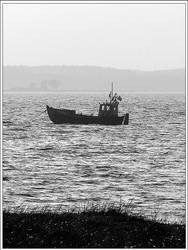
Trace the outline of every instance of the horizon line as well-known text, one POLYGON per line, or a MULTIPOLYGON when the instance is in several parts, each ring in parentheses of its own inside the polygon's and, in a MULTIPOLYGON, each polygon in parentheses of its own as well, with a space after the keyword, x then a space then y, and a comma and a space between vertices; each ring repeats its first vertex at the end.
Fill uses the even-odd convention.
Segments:
MULTIPOLYGON (((2 91, 5 93, 16 93, 23 94, 25 93, 32 94, 30 93, 35 94, 54 94, 61 93, 59 94, 70 93, 94 93, 98 94, 103 93, 107 93, 107 91, 105 90, 68 90, 52 91, 41 91, 17 90, 6 89, 2 91)), ((120 90, 119 93, 124 94, 185 94, 185 91, 130 91, 120 90)))
POLYGON ((97 68, 112 69, 121 70, 138 71, 150 72, 159 71, 163 71, 180 70, 185 70, 185 67, 170 68, 160 69, 146 69, 128 68, 120 68, 111 66, 107 66, 91 65, 87 65, 85 64, 81 65, 71 64, 73 65, 60 64, 56 64, 50 65, 50 64, 32 65, 21 64, 15 65, 16 64, 12 65, 11 64, 9 65, 3 65, 2 68, 5 67, 84 67, 97 68))

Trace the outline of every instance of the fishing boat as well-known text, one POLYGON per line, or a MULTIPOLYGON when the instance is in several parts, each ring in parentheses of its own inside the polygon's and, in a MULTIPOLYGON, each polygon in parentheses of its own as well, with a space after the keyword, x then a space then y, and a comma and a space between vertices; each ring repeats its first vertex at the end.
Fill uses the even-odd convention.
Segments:
POLYGON ((65 109, 64 108, 60 109, 55 108, 47 106, 46 105, 48 115, 51 121, 55 124, 62 124, 66 123, 71 124, 93 124, 114 125, 128 125, 129 121, 129 113, 126 113, 126 114, 122 116, 118 116, 118 106, 120 101, 122 101, 122 100, 121 96, 118 96, 117 93, 113 94, 113 82, 111 91, 109 95, 109 101, 103 102, 104 103, 99 103, 99 107, 98 116, 81 114, 76 112, 75 110, 65 109))

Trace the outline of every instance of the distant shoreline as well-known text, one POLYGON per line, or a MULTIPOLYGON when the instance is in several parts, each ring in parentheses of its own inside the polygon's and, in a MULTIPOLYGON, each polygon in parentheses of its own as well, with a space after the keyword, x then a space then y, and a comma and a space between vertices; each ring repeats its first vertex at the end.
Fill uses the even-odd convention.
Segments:
POLYGON ((59 65, 57 64, 47 65, 49 64, 30 65, 22 64, 24 65, 18 64, 7 64, 2 66, 5 68, 6 67, 14 68, 18 67, 16 68, 47 68, 45 67, 51 68, 55 67, 60 68, 91 68, 100 69, 113 70, 117 70, 121 71, 125 70, 130 71, 147 72, 151 72, 166 71, 187 70, 186 69, 185 67, 164 68, 152 69, 147 69, 129 68, 122 68, 110 66, 95 65, 91 65, 81 64, 82 65, 63 64, 59 65))
POLYGON ((122 69, 108 68, 92 66, 38 66, 34 67, 20 66, 3 66, 3 81, 2 85, 5 90, 16 91, 41 91, 48 92, 52 91, 56 92, 63 91, 74 91, 105 92, 109 93, 111 89, 111 83, 114 82, 114 92, 166 92, 185 92, 186 88, 186 70, 184 69, 146 71, 122 69))

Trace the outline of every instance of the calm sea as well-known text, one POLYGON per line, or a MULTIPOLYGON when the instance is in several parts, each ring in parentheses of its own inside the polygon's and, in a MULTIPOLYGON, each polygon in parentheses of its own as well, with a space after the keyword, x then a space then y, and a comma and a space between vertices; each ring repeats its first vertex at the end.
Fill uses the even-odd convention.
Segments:
POLYGON ((139 211, 144 215, 152 215, 155 211, 159 217, 171 221, 185 221, 185 198, 186 184, 185 163, 186 159, 185 144, 185 128, 186 116, 184 95, 165 94, 161 95, 153 94, 122 94, 123 101, 120 105, 120 115, 129 112, 130 116, 130 122, 128 126, 81 125, 54 125, 49 119, 45 110, 45 105, 75 109, 79 112, 90 114, 97 114, 99 102, 105 101, 108 95, 95 93, 37 94, 10 94, 3 94, 3 207, 14 208, 21 205, 29 208, 46 206, 55 207, 61 205, 65 208, 78 207, 89 202, 98 203, 121 202, 131 202, 133 211, 139 211))

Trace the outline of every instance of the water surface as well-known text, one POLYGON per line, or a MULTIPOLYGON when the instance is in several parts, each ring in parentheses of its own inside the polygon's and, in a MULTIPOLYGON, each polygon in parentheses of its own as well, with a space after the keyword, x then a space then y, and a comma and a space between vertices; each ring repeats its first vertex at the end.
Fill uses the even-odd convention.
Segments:
POLYGON ((122 95, 123 100, 120 106, 120 114, 130 112, 130 122, 128 126, 81 125, 54 125, 49 119, 45 111, 45 104, 56 107, 70 108, 86 114, 98 114, 98 103, 107 99, 105 94, 61 93, 59 94, 4 94, 3 99, 3 195, 4 207, 15 207, 21 205, 27 205, 28 207, 48 205, 52 207, 60 204, 65 207, 78 206, 87 202, 132 201, 135 211, 140 211, 145 215, 150 215, 157 211, 159 217, 174 221, 185 221, 185 95, 158 95, 136 94, 122 95))

